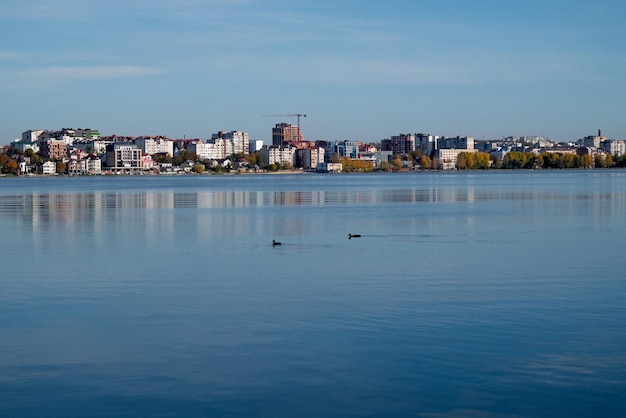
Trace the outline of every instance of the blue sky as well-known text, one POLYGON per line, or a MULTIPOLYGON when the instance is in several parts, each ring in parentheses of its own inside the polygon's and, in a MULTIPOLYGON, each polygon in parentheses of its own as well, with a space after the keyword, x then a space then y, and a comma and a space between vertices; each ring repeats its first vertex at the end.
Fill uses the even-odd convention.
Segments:
POLYGON ((254 139, 271 140, 271 126, 281 121, 296 123, 296 118, 263 115, 305 113, 301 128, 306 139, 376 141, 399 133, 420 132, 442 135, 467 135, 484 140, 511 135, 542 135, 558 140, 575 140, 601 129, 606 137, 626 140, 626 2, 602 0, 418 0, 412 1, 334 0, 330 1, 242 0, 8 0, 0 3, 0 144, 6 144, 28 129, 93 128, 105 135, 166 135, 172 138, 206 138, 216 131, 244 130, 254 139))

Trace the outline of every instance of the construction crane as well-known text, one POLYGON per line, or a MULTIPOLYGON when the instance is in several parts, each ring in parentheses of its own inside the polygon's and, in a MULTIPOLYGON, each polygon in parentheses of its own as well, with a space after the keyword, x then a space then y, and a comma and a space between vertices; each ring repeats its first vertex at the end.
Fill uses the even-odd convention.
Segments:
POLYGON ((297 124, 299 140, 300 142, 302 139, 302 135, 300 129, 300 117, 304 117, 308 116, 305 114, 301 114, 298 113, 294 114, 282 114, 262 115, 265 117, 297 117, 297 124))

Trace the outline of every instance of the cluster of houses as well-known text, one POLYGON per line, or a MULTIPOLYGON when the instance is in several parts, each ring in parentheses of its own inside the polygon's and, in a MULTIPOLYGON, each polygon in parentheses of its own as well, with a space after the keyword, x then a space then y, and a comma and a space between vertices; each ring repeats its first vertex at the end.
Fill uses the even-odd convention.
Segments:
POLYGON ((620 156, 626 152, 625 141, 606 139, 599 130, 598 135, 585 137, 575 143, 559 144, 541 137, 511 137, 493 141, 479 141, 467 136, 443 137, 427 134, 400 134, 373 144, 347 140, 341 141, 308 141, 303 139, 298 127, 287 123, 279 123, 272 130, 272 145, 265 145, 259 140, 250 141, 248 134, 240 131, 218 132, 209 139, 172 139, 162 136, 141 136, 137 137, 101 136, 99 131, 90 129, 30 130, 23 132, 21 138, 13 141, 10 145, 22 151, 18 167, 19 174, 25 174, 36 171, 45 174, 56 174, 60 162, 66 173, 72 175, 92 175, 104 173, 181 172, 191 171, 196 163, 194 160, 186 160, 176 167, 169 161, 184 150, 187 155, 195 155, 195 159, 215 167, 219 165, 245 171, 258 171, 260 167, 249 167, 246 159, 232 160, 232 156, 258 152, 264 164, 328 172, 342 170, 341 159, 361 160, 370 163, 374 169, 398 155, 405 156, 416 151, 432 159, 435 168, 446 170, 455 168, 460 153, 487 152, 494 159, 512 151, 590 154, 603 153, 620 156), (30 156, 36 152, 45 162, 37 166, 30 156))

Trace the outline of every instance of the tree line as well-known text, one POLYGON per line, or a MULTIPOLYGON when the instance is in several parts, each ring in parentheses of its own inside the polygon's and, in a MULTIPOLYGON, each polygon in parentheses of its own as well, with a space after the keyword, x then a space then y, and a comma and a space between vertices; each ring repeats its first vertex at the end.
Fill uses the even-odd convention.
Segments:
MULTIPOLYGON (((538 154, 531 152, 512 151, 504 155, 504 157, 494 156, 485 152, 462 152, 458 155, 455 169, 460 170, 512 169, 538 169, 611 168, 615 167, 622 168, 626 167, 626 153, 620 156, 613 156, 609 154, 596 154, 593 158, 590 154, 580 155, 572 153, 543 152, 538 154)), ((390 162, 384 162, 380 164, 379 169, 387 171, 399 170, 403 168, 438 169, 439 165, 437 159, 423 154, 418 151, 414 151, 402 157, 395 155, 390 162)))
MULTIPOLYGON (((597 154, 592 158, 589 154, 579 155, 572 153, 543 152, 538 154, 531 152, 512 151, 501 157, 493 157, 487 152, 460 152, 457 158, 456 170, 517 169, 538 169, 611 168, 615 167, 622 168, 626 167, 626 153, 619 156, 613 156, 609 154, 597 154)), ((439 168, 439 164, 436 158, 431 157, 417 150, 408 154, 402 155, 394 155, 390 161, 384 161, 379 164, 378 170, 387 171, 396 171, 411 169, 433 170, 439 168)), ((211 161, 199 159, 196 154, 183 150, 173 157, 168 154, 157 154, 153 156, 153 160, 158 163, 169 163, 175 166, 179 166, 186 161, 191 161, 195 163, 193 171, 200 174, 205 171, 224 172, 230 171, 230 167, 224 167, 211 161)), ((24 152, 12 147, 7 147, 0 155, 0 173, 17 175, 18 171, 17 160, 22 156, 30 158, 31 164, 38 167, 45 159, 31 150, 24 152)), ((232 161, 243 159, 247 161, 250 166, 256 166, 271 171, 290 169, 291 164, 265 164, 259 152, 247 154, 235 154, 230 156, 232 161)), ((375 168, 372 161, 360 160, 334 155, 332 161, 342 163, 344 172, 372 172, 375 168)), ((57 172, 62 173, 66 171, 66 164, 61 161, 55 161, 57 165, 57 172)))

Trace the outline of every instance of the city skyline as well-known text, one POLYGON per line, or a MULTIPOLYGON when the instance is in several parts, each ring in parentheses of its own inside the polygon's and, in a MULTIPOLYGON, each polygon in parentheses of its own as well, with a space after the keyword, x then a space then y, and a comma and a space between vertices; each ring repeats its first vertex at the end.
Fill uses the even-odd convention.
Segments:
POLYGON ((422 132, 448 136, 465 135, 481 140, 513 135, 538 135, 561 141, 576 140, 601 128, 608 138, 626 138, 621 99, 626 91, 624 64, 626 3, 615 1, 542 1, 506 2, 486 0, 472 2, 388 1, 297 2, 243 0, 120 2, 26 0, 0 6, 0 34, 6 41, 0 48, 0 99, 3 109, 0 144, 7 144, 25 130, 70 127, 96 127, 105 135, 122 134, 207 138, 215 131, 240 130, 271 144, 271 127, 278 122, 296 123, 295 118, 268 118, 263 115, 306 113, 308 117, 301 120, 302 135, 309 140, 350 139, 372 143, 400 132, 422 132))

